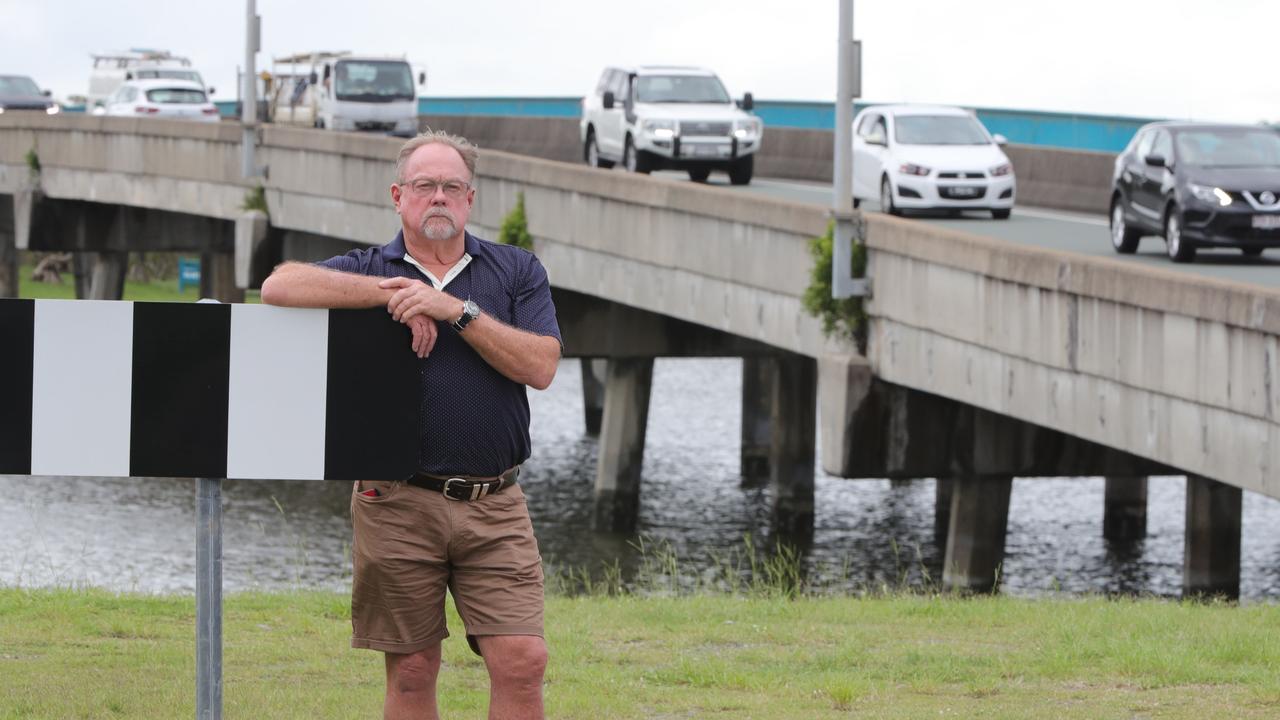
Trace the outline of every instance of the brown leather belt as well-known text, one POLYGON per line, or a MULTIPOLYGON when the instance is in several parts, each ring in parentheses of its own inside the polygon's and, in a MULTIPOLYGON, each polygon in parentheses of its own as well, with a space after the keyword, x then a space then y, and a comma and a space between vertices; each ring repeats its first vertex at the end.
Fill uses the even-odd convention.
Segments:
POLYGON ((407 484, 442 493, 446 498, 462 501, 474 501, 500 492, 517 483, 520 467, 516 466, 496 477, 483 478, 467 477, 446 477, 417 472, 406 481, 407 484))

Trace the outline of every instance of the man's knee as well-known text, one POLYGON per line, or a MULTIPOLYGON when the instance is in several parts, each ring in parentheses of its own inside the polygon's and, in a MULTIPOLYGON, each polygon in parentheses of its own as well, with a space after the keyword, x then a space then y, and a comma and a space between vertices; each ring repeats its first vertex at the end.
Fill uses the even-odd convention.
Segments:
POLYGON ((423 692, 434 687, 441 663, 441 647, 437 645, 411 654, 387 654, 388 688, 400 693, 423 692))
POLYGON ((485 661, 494 682, 500 682, 539 686, 542 681, 548 661, 548 652, 544 639, 534 636, 491 636, 486 638, 481 638, 479 643, 483 652, 485 661))

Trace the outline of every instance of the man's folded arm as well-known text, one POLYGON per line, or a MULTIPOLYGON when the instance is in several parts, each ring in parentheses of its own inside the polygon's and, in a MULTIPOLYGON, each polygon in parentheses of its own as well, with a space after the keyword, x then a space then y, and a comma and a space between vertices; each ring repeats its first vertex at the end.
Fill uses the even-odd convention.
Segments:
POLYGON ((263 283, 261 291, 262 301, 266 304, 291 307, 324 308, 368 308, 386 305, 394 291, 378 287, 380 277, 343 272, 308 263, 290 261, 279 265, 263 283))

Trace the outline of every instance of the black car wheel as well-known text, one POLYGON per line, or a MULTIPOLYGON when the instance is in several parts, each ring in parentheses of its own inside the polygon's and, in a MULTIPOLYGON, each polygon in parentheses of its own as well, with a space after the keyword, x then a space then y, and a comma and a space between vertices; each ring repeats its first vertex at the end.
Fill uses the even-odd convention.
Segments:
POLYGON ((1264 248, 1256 247, 1252 247, 1248 248, 1242 248, 1243 254, 1248 257, 1258 257, 1262 255, 1264 248))
POLYGON ((613 168, 614 162, 600 157, 596 137, 593 129, 589 129, 586 141, 584 147, 584 158, 589 166, 601 168, 613 168))
POLYGON ((1165 223, 1165 236, 1168 256, 1175 262, 1182 263, 1193 262, 1196 254, 1196 248, 1191 242, 1184 239, 1182 233, 1180 213, 1176 207, 1170 207, 1167 213, 1165 223))
POLYGON ((734 185, 745 185, 749 184, 753 175, 754 161, 754 155, 748 155, 733 162, 730 166, 728 172, 731 184, 734 185))
POLYGON ((1110 229, 1113 247, 1118 254, 1130 254, 1135 253, 1139 245, 1141 234, 1127 224, 1124 214, 1123 200, 1118 196, 1113 201, 1110 215, 1111 219, 1110 229))
POLYGON ((690 178, 693 182, 703 183, 708 180, 710 173, 710 169, 691 169, 687 171, 690 178))
POLYGON ((893 201, 893 197, 891 185, 887 176, 882 179, 880 194, 880 208, 881 212, 897 216, 901 215, 901 210, 896 207, 893 201))
POLYGON ((632 138, 629 134, 625 139, 624 154, 624 166, 630 172, 645 174, 649 173, 651 169, 648 159, 642 152, 635 148, 632 138))

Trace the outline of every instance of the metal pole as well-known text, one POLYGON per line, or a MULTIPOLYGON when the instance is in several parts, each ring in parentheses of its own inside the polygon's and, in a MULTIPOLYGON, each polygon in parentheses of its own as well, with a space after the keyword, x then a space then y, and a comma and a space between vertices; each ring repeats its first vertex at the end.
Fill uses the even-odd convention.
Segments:
POLYGON ((199 478, 197 482, 197 580, 196 585, 197 685, 196 720, 222 720, 222 479, 199 478))
POLYGON ((256 177, 257 173, 255 158, 255 151, 257 116, 257 102, 255 57, 259 43, 258 33, 259 29, 254 0, 247 0, 245 47, 245 57, 241 88, 242 154, 242 175, 246 178, 256 177))
POLYGON ((852 213, 852 112, 854 75, 853 16, 853 0, 839 0, 837 89, 834 136, 834 148, 833 209, 837 215, 852 213))

